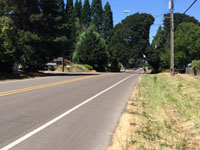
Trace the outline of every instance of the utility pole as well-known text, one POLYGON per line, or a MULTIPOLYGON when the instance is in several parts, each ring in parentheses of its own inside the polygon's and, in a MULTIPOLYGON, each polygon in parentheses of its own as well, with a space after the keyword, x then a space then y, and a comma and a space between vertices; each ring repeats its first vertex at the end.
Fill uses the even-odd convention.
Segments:
POLYGON ((174 4, 173 0, 170 0, 169 4, 170 14, 170 70, 171 76, 174 76, 175 75, 174 64, 174 13, 173 15, 174 4))
POLYGON ((64 72, 64 65, 65 61, 64 60, 64 55, 62 58, 62 72, 64 72))

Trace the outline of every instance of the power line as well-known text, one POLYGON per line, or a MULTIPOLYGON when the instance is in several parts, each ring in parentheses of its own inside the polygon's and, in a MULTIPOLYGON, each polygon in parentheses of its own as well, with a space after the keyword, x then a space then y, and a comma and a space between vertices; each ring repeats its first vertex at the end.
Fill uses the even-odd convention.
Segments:
POLYGON ((186 12, 185 10, 184 14, 194 5, 197 1, 198 0, 194 0, 194 1, 190 6, 187 10, 186 8, 186 12))

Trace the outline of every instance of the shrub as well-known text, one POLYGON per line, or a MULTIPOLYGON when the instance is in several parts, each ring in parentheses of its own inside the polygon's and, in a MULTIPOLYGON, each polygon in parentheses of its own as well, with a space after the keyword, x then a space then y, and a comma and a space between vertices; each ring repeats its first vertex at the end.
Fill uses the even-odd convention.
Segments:
POLYGON ((200 60, 193 60, 191 66, 192 64, 192 68, 194 72, 194 75, 197 75, 197 72, 200 68, 200 60))
POLYGON ((91 71, 92 69, 93 71, 93 67, 87 64, 82 65, 86 68, 91 71))

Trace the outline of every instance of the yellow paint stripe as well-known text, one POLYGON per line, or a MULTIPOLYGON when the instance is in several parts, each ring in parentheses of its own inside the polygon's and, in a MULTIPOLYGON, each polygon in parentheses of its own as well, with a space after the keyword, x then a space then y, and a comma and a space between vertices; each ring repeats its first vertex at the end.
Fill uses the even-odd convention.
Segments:
POLYGON ((34 90, 38 90, 39 89, 51 87, 65 84, 73 82, 82 80, 92 78, 94 78, 102 75, 97 75, 99 76, 91 76, 83 77, 76 79, 66 80, 52 83, 40 85, 38 86, 36 86, 25 88, 14 90, 2 92, 0 92, 0 96, 4 96, 14 94, 25 92, 34 90))

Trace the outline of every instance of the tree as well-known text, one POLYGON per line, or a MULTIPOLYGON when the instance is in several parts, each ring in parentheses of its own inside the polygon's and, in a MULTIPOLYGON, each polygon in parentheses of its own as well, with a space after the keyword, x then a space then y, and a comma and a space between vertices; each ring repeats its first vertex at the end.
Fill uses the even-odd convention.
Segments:
POLYGON ((74 10, 73 4, 73 0, 67 0, 66 11, 65 17, 66 25, 66 31, 65 33, 67 37, 68 41, 67 41, 65 46, 66 48, 65 52, 64 54, 69 58, 67 59, 71 59, 74 49, 74 45, 76 40, 76 35, 75 37, 76 33, 75 22, 73 10, 74 10))
MULTIPOLYGON (((200 23, 193 17, 189 16, 185 14, 178 13, 174 13, 174 30, 175 32, 177 28, 180 23, 187 22, 192 22, 192 23, 200 25, 200 23)), ((167 36, 168 37, 169 37, 170 29, 170 18, 169 20, 170 14, 165 14, 164 17, 164 30, 167 36)))
POLYGON ((81 18, 81 13, 82 5, 81 0, 80 1, 76 0, 75 3, 74 12, 74 16, 75 18, 79 18, 80 21, 81 18))
MULTIPOLYGON (((162 60, 161 65, 162 69, 164 69, 169 68, 170 64, 170 36, 169 38, 170 34, 170 18, 169 20, 170 15, 169 14, 165 14, 164 17, 164 22, 163 20, 164 26, 164 38, 166 39, 164 45, 163 43, 164 51, 163 55, 161 55, 161 62, 162 60)), ((180 24, 184 22, 191 22, 195 24, 200 25, 200 23, 193 17, 189 16, 185 14, 175 13, 174 16, 174 30, 176 33, 177 28, 179 25, 180 24)), ((182 54, 178 55, 181 56, 181 55, 182 54)))
POLYGON ((108 55, 106 43, 104 39, 96 32, 91 29, 86 30, 88 31, 83 32, 80 36, 76 46, 76 49, 73 55, 73 62, 84 64, 87 64, 93 66, 94 69, 98 71, 105 71, 105 69, 107 65, 108 55))
POLYGON ((13 0, 9 2, 12 8, 11 12, 9 16, 12 18, 14 26, 17 32, 15 33, 18 33, 14 36, 16 37, 15 42, 17 43, 15 49, 16 47, 16 58, 18 59, 14 60, 19 63, 23 66, 24 71, 35 71, 39 69, 39 67, 43 65, 45 63, 41 63, 46 59, 40 57, 40 53, 38 53, 40 48, 40 43, 41 39, 38 34, 40 32, 38 31, 39 27, 37 25, 38 22, 36 20, 38 19, 37 16, 40 12, 39 7, 38 8, 39 4, 38 1, 33 1, 35 0, 27 1, 25 0, 21 1, 13 0))
POLYGON ((103 19, 103 30, 104 40, 105 38, 108 43, 112 40, 111 39, 113 27, 113 15, 112 13, 110 4, 107 2, 104 8, 103 19))
POLYGON ((14 36, 15 38, 15 33, 16 33, 13 26, 13 22, 10 18, 5 16, 1 16, 0 19, 0 72, 12 72, 12 66, 15 60, 16 49, 15 48, 15 41, 14 36))
POLYGON ((91 9, 92 23, 96 29, 98 33, 101 33, 102 31, 102 24, 103 20, 102 15, 103 17, 102 1, 100 0, 93 0, 92 3, 91 9))
POLYGON ((176 32, 175 33, 175 64, 177 67, 181 67, 183 65, 187 66, 186 65, 192 62, 192 60, 199 60, 200 58, 200 26, 197 25, 193 23, 181 23, 177 28, 176 32))
POLYGON ((62 22, 64 13, 64 0, 54 0, 50 1, 46 0, 39 0, 41 1, 33 0, 28 1, 26 0, 21 1, 15 0, 11 0, 10 3, 11 10, 8 14, 13 20, 14 27, 16 30, 15 40, 16 44, 15 46, 16 52, 16 57, 15 61, 19 63, 23 66, 23 70, 27 72, 32 71, 37 71, 43 67, 48 61, 53 59, 54 57, 58 56, 62 53, 62 49, 60 47, 61 44, 65 39, 61 31, 62 22))
POLYGON ((79 8, 80 12, 79 10, 79 17, 81 23, 81 15, 83 7, 82 5, 82 1, 80 0, 79 1, 79 8))
POLYGON ((145 53, 147 58, 146 58, 149 64, 153 69, 153 72, 159 72, 159 70, 161 63, 161 57, 165 51, 165 45, 164 45, 166 41, 165 37, 165 33, 161 26, 160 26, 151 44, 151 46, 145 53))
POLYGON ((123 20, 121 24, 116 25, 115 29, 114 29, 110 47, 111 51, 111 57, 118 58, 121 63, 126 67, 134 67, 134 66, 138 59, 140 59, 144 57, 144 55, 149 47, 149 37, 150 27, 153 23, 154 21, 154 17, 153 19, 152 15, 146 14, 142 14, 136 13, 136 14, 129 16, 123 20))
POLYGON ((91 10, 89 0, 85 0, 84 3, 81 15, 81 20, 83 25, 87 28, 90 26, 91 20, 91 10))

